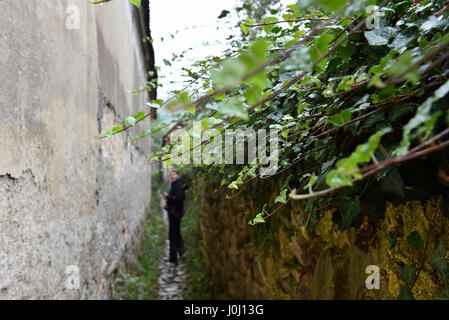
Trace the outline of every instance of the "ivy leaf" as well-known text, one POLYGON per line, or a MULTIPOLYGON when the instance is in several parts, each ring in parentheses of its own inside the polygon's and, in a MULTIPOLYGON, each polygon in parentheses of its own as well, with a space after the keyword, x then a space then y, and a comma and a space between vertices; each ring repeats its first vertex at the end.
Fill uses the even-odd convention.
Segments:
POLYGON ((410 289, 408 285, 401 285, 400 288, 400 292, 397 298, 399 300, 415 300, 413 294, 410 289))
MULTIPOLYGON (((427 122, 432 122, 433 118, 431 113, 431 109, 434 102, 436 102, 446 96, 449 92, 449 80, 436 90, 432 96, 428 98, 425 102, 420 105, 414 117, 404 126, 403 133, 403 137, 399 147, 395 150, 393 154, 397 157, 405 155, 408 151, 412 140, 418 135, 412 134, 413 130, 418 128, 427 122)), ((431 128, 427 128, 426 132, 427 131, 431 128)))
POLYGON ((240 24, 241 29, 244 34, 247 35, 248 35, 250 27, 249 26, 254 24, 256 22, 248 17, 245 21, 240 24))
POLYGON ((220 101, 225 101, 226 99, 226 93, 224 92, 222 93, 216 94, 214 97, 215 100, 220 101))
POLYGON ((265 223, 265 218, 264 220, 263 216, 266 212, 265 209, 267 205, 266 203, 263 207, 261 212, 257 214, 255 218, 249 221, 248 225, 253 225, 263 223, 265 223))
POLYGON ((233 189, 238 190, 239 188, 237 182, 238 181, 234 181, 232 182, 228 185, 229 190, 230 189, 233 189))
MULTIPOLYGON (((261 26, 263 30, 264 30, 266 34, 269 34, 275 26, 273 25, 275 24, 266 24, 261 26)), ((278 22, 277 21, 279 20, 275 17, 269 17, 264 19, 263 18, 262 23, 278 22)))
POLYGON ((123 130, 123 126, 122 125, 118 125, 112 128, 112 133, 119 132, 123 130))
POLYGON ((351 177, 342 175, 336 170, 331 170, 326 176, 326 184, 331 187, 342 186, 351 186, 353 185, 351 177))
POLYGON ((233 96, 235 97, 231 97, 228 101, 220 103, 218 106, 219 113, 228 114, 247 120, 248 120, 248 115, 244 102, 245 102, 245 98, 241 96, 233 96))
POLYGON ((166 105, 167 110, 174 112, 183 109, 183 108, 190 113, 193 114, 195 113, 195 105, 191 99, 189 93, 185 91, 182 91, 178 96, 176 100, 172 101, 166 105))
POLYGON ((416 231, 411 232, 407 238, 407 242, 411 245, 417 250, 419 251, 423 249, 424 247, 424 243, 419 233, 415 230, 416 231))
POLYGON ((172 65, 170 61, 164 58, 163 61, 165 65, 171 67, 172 65))
POLYGON ((138 121, 142 120, 145 116, 145 112, 142 111, 138 112, 135 116, 134 114, 134 118, 138 121))
POLYGON ((336 169, 330 171, 326 176, 326 182, 330 187, 343 186, 352 186, 352 178, 361 179, 362 177, 358 170, 359 169, 358 165, 362 163, 370 161, 370 160, 378 146, 383 135, 391 131, 391 128, 385 128, 373 134, 369 139, 367 143, 359 145, 353 153, 347 158, 340 159, 336 165, 336 169))
POLYGON ((263 218, 262 214, 259 213, 253 220, 248 223, 251 225, 259 224, 261 223, 265 223, 265 219, 263 218))
POLYGON ((150 130, 145 130, 141 133, 140 138, 144 138, 150 136, 151 132, 150 130))
POLYGON ((351 110, 347 109, 346 110, 342 110, 340 113, 330 117, 329 117, 328 121, 337 126, 340 126, 347 122, 351 120, 352 116, 352 114, 351 110))
POLYGON ((262 61, 265 61, 266 59, 267 49, 269 45, 269 43, 261 38, 258 38, 257 40, 253 42, 250 48, 250 52, 256 56, 256 57, 262 61))
POLYGON ((398 273, 401 279, 407 283, 407 284, 411 284, 415 277, 417 271, 417 267, 413 264, 409 265, 405 265, 399 268, 398 273))
POLYGON ((446 251, 446 247, 443 239, 441 239, 437 247, 430 257, 430 265, 434 268, 436 269, 443 275, 447 278, 449 278, 449 264, 447 260, 445 258, 446 251))
POLYGON ((279 203, 283 204, 287 202, 287 189, 283 189, 277 197, 276 196, 275 203, 279 203))
POLYGON ((201 120, 201 127, 204 129, 206 129, 210 127, 210 120, 209 118, 205 118, 201 120))
MULTIPOLYGON (((348 1, 346 0, 319 0, 319 3, 325 6, 334 11, 336 11, 338 10, 345 5, 348 1)), ((303 4, 308 2, 305 0, 301 0, 297 2, 302 8, 303 4)))
POLYGON ((402 74, 405 71, 412 65, 413 61, 413 51, 409 50, 402 54, 392 65, 389 69, 387 73, 388 76, 393 76, 402 74))
POLYGON ((434 17, 433 15, 429 17, 427 21, 422 24, 421 23, 420 29, 421 31, 426 32, 430 31, 431 29, 436 28, 443 27, 441 26, 447 25, 447 21, 446 21, 443 19, 438 19, 435 15, 434 17))
POLYGON ((280 64, 280 71, 281 73, 301 70, 306 71, 311 71, 311 63, 310 59, 309 50, 306 46, 302 45, 297 48, 290 54, 289 58, 280 64))
MULTIPOLYGON (((310 53, 310 57, 312 62, 316 62, 324 56, 328 51, 330 42, 333 40, 334 36, 330 34, 324 33, 326 34, 321 35, 315 42, 314 46, 310 48, 309 53, 310 53)), ((322 68, 323 70, 327 63, 327 59, 323 59, 318 63, 318 67, 322 68)))
POLYGON ((222 10, 221 14, 218 16, 218 19, 221 19, 227 16, 230 12, 227 10, 222 10))
POLYGON ((141 4, 141 0, 130 0, 128 1, 137 7, 140 8, 141 4))
POLYGON ((245 73, 246 67, 244 63, 239 59, 232 59, 223 63, 222 69, 212 69, 210 73, 212 79, 214 83, 217 87, 224 87, 231 88, 235 87, 239 85, 241 79, 245 73))
MULTIPOLYGON (((308 104, 305 101, 303 104, 302 102, 299 106, 298 104, 297 111, 298 117, 304 109, 308 104)), ((448 114, 448 119, 449 117, 449 112, 448 114)))
POLYGON ((344 230, 349 228, 350 227, 361 210, 360 205, 360 201, 358 197, 354 198, 356 199, 348 198, 344 198, 344 199, 343 203, 339 206, 339 212, 341 216, 341 229, 344 230))
POLYGON ((125 118, 123 121, 124 124, 129 124, 127 125, 134 126, 136 123, 136 119, 134 117, 128 116, 130 117, 125 118))
POLYGON ((398 30, 399 29, 387 26, 386 27, 378 28, 369 31, 365 31, 364 34, 365 37, 368 41, 369 45, 374 46, 379 46, 386 45, 388 44, 390 39, 394 37, 398 34, 398 30))
POLYGON ((397 168, 394 168, 391 172, 380 180, 381 187, 384 192, 389 194, 396 195, 402 198, 403 200, 405 197, 405 187, 404 182, 397 168))
POLYGON ((313 175, 310 178, 310 179, 308 183, 304 188, 304 190, 314 188, 312 187, 316 184, 318 177, 319 176, 313 175))
POLYGON ((110 130, 105 130, 104 132, 104 136, 108 137, 106 138, 112 139, 112 133, 114 133, 110 130))

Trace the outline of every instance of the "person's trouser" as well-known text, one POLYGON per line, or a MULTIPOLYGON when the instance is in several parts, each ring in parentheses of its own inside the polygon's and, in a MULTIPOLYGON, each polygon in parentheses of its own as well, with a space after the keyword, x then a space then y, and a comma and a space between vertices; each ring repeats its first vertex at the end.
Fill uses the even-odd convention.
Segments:
POLYGON ((173 217, 169 217, 169 258, 170 262, 176 262, 178 257, 178 253, 182 253, 184 250, 184 244, 183 239, 181 233, 181 219, 180 219, 173 217))

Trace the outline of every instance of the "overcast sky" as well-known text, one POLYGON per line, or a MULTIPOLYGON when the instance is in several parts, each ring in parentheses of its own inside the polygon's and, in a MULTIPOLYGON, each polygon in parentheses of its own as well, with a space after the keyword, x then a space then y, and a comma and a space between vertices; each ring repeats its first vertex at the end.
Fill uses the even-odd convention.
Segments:
MULTIPOLYGON (((170 96, 169 91, 183 88, 182 81, 186 77, 182 77, 182 67, 189 67, 192 63, 209 55, 220 55, 227 48, 226 39, 232 34, 238 36, 240 32, 239 28, 234 26, 238 24, 240 19, 234 10, 238 2, 233 0, 150 0, 150 25, 155 53, 156 65, 162 68, 159 72, 160 82, 165 86, 158 89, 158 98, 166 100, 170 96), (183 58, 174 63, 171 61, 173 53, 177 55, 181 54, 184 50, 188 51, 183 58), (217 18, 223 10, 227 10, 232 13, 222 20, 217 18), (172 62, 172 67, 166 67, 162 59, 166 59, 172 62), (176 83, 170 84, 170 80, 176 83)), ((283 5, 295 3, 295 0, 281 0, 283 5)))

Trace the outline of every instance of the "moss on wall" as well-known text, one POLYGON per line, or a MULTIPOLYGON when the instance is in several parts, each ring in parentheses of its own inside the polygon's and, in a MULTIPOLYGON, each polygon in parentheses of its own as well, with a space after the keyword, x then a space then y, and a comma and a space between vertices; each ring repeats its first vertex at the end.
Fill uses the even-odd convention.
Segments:
POLYGON ((249 226, 248 221, 272 195, 269 191, 277 188, 274 181, 271 186, 265 186, 266 194, 242 194, 232 200, 225 200, 225 195, 211 184, 201 183, 204 189, 200 192, 201 216, 205 246, 208 254, 216 297, 240 299, 396 299, 401 284, 405 284, 398 275, 398 270, 401 265, 414 264, 421 269, 412 289, 415 299, 432 299, 438 291, 444 288, 444 278, 429 265, 429 258, 442 236, 449 245, 449 221, 442 214, 442 197, 438 196, 422 201, 412 201, 396 206, 387 202, 384 220, 373 219, 368 206, 362 205, 364 220, 360 227, 342 231, 332 220, 333 210, 323 211, 314 229, 310 231, 300 225, 301 216, 306 212, 301 204, 294 203, 291 208, 282 210, 265 224, 249 226), (369 274, 365 272, 368 265, 377 265, 380 269, 380 289, 367 290, 365 281, 369 274), (418 232, 426 247, 419 252, 406 239, 413 231, 418 232))

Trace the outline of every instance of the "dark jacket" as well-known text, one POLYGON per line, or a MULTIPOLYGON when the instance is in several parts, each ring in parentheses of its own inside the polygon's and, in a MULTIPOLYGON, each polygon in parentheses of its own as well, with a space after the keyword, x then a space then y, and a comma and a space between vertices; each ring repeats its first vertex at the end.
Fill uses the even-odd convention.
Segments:
POLYGON ((170 217, 174 217, 178 219, 182 218, 184 214, 184 209, 185 191, 190 187, 186 183, 182 178, 178 178, 176 181, 172 182, 170 191, 167 197, 167 212, 170 217))

